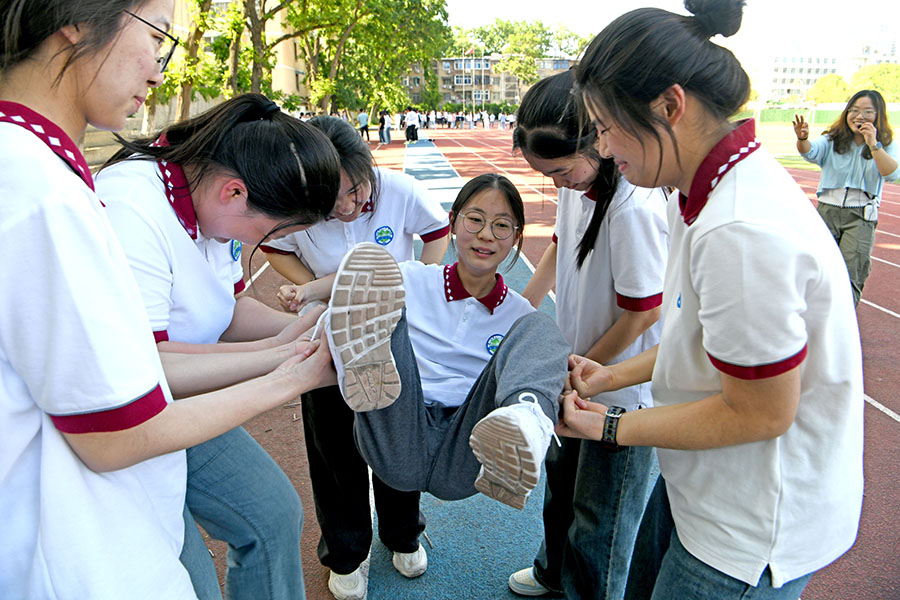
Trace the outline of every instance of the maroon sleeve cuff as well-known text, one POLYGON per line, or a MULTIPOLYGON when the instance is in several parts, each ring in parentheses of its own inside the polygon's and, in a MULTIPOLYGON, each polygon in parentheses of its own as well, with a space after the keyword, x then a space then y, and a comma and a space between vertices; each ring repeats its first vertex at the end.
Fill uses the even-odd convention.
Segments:
POLYGON ((243 279, 242 279, 234 283, 234 295, 237 295, 244 291, 246 287, 246 285, 243 279))
POLYGON ((429 233, 420 235, 423 242, 427 243, 435 240, 440 239, 448 235, 450 230, 449 224, 440 229, 429 233))
POLYGON ((633 312, 644 312, 656 308, 662 304, 662 293, 644 298, 633 298, 624 296, 616 293, 617 302, 617 306, 625 310, 633 312))
POLYGON ((279 254, 284 255, 293 255, 294 252, 282 250, 265 245, 260 245, 259 248, 263 253, 279 254))
POLYGON ((554 232, 551 239, 552 243, 558 244, 558 238, 555 232, 554 232))
POLYGON ((794 368, 803 362, 807 354, 807 345, 803 349, 796 354, 779 362, 762 365, 748 367, 735 365, 721 361, 708 354, 711 363, 719 370, 724 373, 737 378, 745 380, 753 380, 769 378, 782 374, 794 368))
POLYGON ((51 415, 51 419, 58 430, 65 433, 77 434, 84 433, 120 431, 132 428, 145 422, 160 413, 165 408, 167 403, 161 388, 158 384, 154 389, 147 394, 126 405, 116 409, 85 414, 62 416, 55 416, 51 415))
POLYGON ((153 331, 154 338, 157 344, 165 341, 169 341, 169 338, 167 330, 160 331, 153 331))

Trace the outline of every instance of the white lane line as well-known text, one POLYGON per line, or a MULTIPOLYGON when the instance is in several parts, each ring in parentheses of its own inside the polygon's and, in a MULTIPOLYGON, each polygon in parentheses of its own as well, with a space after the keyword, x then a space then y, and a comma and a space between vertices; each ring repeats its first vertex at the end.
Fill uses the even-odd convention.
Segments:
POLYGON ((900 415, 899 415, 885 406, 875 400, 866 394, 864 394, 865 401, 897 422, 900 423, 900 415))
MULTIPOLYGON (((528 269, 534 274, 536 269, 532 262, 528 258, 524 253, 520 255, 520 259, 523 260, 528 269)), ((555 293, 552 289, 548 291, 548 297, 552 300, 555 305, 556 299, 555 293)))
POLYGON ((876 234, 882 234, 894 237, 900 238, 900 234, 897 234, 885 231, 878 229, 876 229, 876 234))
POLYGON ((251 277, 248 284, 251 284, 269 267, 270 263, 269 264, 267 260, 251 277))
POLYGON ((861 299, 861 303, 865 304, 884 312, 900 320, 900 314, 899 314, 881 306, 864 299, 861 299))
POLYGON ((475 155, 482 160, 493 167, 499 172, 506 174, 511 179, 518 182, 519 185, 529 188, 540 196, 554 204, 557 204, 557 199, 553 197, 548 196, 530 184, 521 179, 520 177, 509 172, 486 158, 479 153, 464 145, 452 138, 444 138, 455 143, 462 148, 475 155))
POLYGON ((894 267, 900 268, 900 265, 897 264, 874 256, 872 256, 871 259, 894 267))

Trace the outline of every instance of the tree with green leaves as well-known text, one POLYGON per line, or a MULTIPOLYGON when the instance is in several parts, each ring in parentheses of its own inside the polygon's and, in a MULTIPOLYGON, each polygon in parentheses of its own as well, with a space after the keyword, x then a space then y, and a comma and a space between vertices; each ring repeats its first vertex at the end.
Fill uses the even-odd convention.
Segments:
POLYGON ((900 65, 896 64, 883 63, 878 65, 867 65, 858 70, 851 79, 850 91, 854 92, 863 89, 875 89, 881 93, 886 102, 900 102, 900 65))
POLYGON ((806 97, 808 101, 816 103, 829 103, 846 101, 851 94, 850 87, 844 79, 839 75, 835 73, 830 73, 818 78, 812 88, 807 92, 806 97))

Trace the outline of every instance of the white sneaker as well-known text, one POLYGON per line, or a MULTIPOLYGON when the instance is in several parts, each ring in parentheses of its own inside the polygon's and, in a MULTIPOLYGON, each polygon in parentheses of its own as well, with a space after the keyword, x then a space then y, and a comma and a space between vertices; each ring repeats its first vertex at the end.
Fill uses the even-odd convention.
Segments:
POLYGON ((540 466, 546 454, 554 429, 551 419, 545 415, 533 393, 527 392, 519 395, 519 403, 498 408, 492 411, 474 426, 469 443, 476 457, 483 464, 475 483, 475 488, 482 493, 517 509, 523 509, 528 495, 537 485, 540 475, 540 466), (524 400, 530 398, 530 403, 524 400))
POLYGON ((420 576, 427 570, 428 562, 428 558, 425 549, 420 543, 416 551, 409 553, 394 552, 392 562, 397 571, 407 578, 414 578, 420 576))
POLYGON ((391 352, 391 336, 405 306, 405 293, 400 270, 391 254, 377 244, 365 242, 356 246, 344 256, 333 283, 329 314, 325 321, 325 329, 343 397, 350 408, 358 413, 390 406, 400 394, 401 383, 391 352))
POLYGON ((510 590, 519 595, 537 597, 550 594, 553 591, 545 587, 537 581, 534 575, 534 567, 530 567, 518 571, 510 575, 508 582, 510 590))
POLYGON ((328 583, 328 587, 336 600, 366 600, 367 596, 369 561, 368 557, 357 569, 349 574, 343 575, 330 571, 328 583))

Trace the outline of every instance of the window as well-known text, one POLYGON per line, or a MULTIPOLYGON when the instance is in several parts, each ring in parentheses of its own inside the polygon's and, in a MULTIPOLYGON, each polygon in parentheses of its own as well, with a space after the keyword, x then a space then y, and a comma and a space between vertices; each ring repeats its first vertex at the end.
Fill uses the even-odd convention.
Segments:
POLYGON ((553 62, 553 70, 565 70, 569 68, 569 62, 566 60, 557 60, 553 62))
POLYGON ((457 70, 462 70, 463 68, 463 60, 457 60, 455 61, 454 62, 454 68, 457 70))
POLYGON ((421 97, 419 93, 413 93, 412 96, 412 102, 416 104, 421 102, 421 97))
POLYGON ((444 93, 443 96, 443 100, 445 103, 450 102, 451 98, 451 94, 449 93, 444 93))
POLYGON ((441 81, 443 85, 448 86, 453 84, 453 78, 451 77, 442 77, 441 81))
POLYGON ((442 61, 442 67, 444 71, 448 71, 452 70, 452 65, 451 61, 442 61))
POLYGON ((402 85, 408 87, 409 85, 409 77, 404 77, 402 80, 402 85))
POLYGON ((500 99, 500 93, 498 92, 492 92, 491 95, 493 100, 495 101, 499 101, 500 99))
POLYGON ((412 86, 415 87, 421 87, 421 78, 417 76, 416 76, 412 78, 412 86))
POLYGON ((472 75, 455 75, 454 80, 455 85, 472 85, 472 75))

